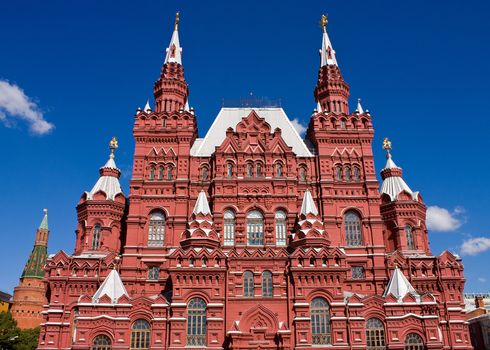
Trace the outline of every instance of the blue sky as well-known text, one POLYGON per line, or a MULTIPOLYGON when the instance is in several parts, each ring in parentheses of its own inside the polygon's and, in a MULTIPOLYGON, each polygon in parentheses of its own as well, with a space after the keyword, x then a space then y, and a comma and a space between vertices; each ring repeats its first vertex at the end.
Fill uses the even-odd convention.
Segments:
POLYGON ((375 128, 375 163, 379 172, 385 161, 381 141, 387 135, 392 140, 394 161, 404 169, 404 177, 413 190, 420 190, 427 206, 433 206, 431 216, 433 229, 429 236, 433 253, 438 254, 446 248, 460 253, 464 244, 467 291, 489 291, 490 272, 480 268, 490 257, 489 188, 485 186, 490 168, 485 155, 490 127, 488 108, 489 54, 490 24, 487 19, 490 2, 426 1, 311 1, 299 3, 295 1, 200 2, 194 1, 86 1, 82 3, 57 0, 53 1, 3 2, 0 6, 0 29, 3 49, 0 59, 0 157, 2 164, 0 175, 0 224, 3 241, 0 250, 0 289, 12 292, 33 244, 35 230, 41 221, 43 208, 49 208, 51 234, 49 251, 73 251, 76 222, 76 205, 82 193, 92 187, 98 176, 98 168, 108 159, 107 143, 114 134, 120 138, 116 161, 123 172, 122 182, 127 194, 133 151, 132 127, 134 111, 152 95, 152 84, 158 76, 172 29, 175 11, 181 10, 180 34, 186 78, 190 85, 190 103, 196 110, 201 136, 205 133, 220 107, 222 99, 234 100, 250 94, 280 99, 288 115, 306 125, 314 105, 313 92, 317 75, 321 34, 318 23, 321 13, 329 13, 328 29, 343 76, 351 87, 351 110, 357 97, 362 97, 363 106, 371 111, 375 128), (30 98, 13 107, 5 91, 22 97, 22 92, 30 98))

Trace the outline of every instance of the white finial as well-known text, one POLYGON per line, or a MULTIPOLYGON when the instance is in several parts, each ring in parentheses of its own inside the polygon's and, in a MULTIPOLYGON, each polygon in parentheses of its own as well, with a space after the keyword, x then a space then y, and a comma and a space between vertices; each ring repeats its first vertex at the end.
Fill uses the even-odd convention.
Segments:
POLYGON ((314 215, 318 215, 318 211, 310 191, 307 189, 304 193, 302 205, 301 209, 300 214, 306 215, 310 213, 314 215))
POLYGON ((359 114, 363 114, 364 112, 364 111, 361 104, 361 100, 359 97, 357 101, 357 106, 356 110, 359 114))
POLYGON ((148 113, 152 111, 152 110, 149 103, 149 99, 148 98, 144 108, 144 112, 148 113))
POLYGON ((188 99, 187 100, 184 107, 184 111, 188 112, 190 111, 188 99))
POLYGON ((164 64, 171 63, 175 63, 182 64, 182 58, 181 60, 182 50, 180 46, 178 31, 179 16, 180 16, 178 11, 176 14, 176 18, 174 27, 174 31, 172 35, 170 43, 167 49, 166 50, 166 57, 164 63, 164 64))
POLYGON ((206 193, 202 190, 199 194, 197 199, 196 202, 193 212, 195 215, 199 214, 208 215, 206 214, 211 214, 211 212, 207 198, 206 193))
POLYGON ((322 108, 320 103, 318 100, 316 109, 318 113, 321 113, 322 112, 322 108))

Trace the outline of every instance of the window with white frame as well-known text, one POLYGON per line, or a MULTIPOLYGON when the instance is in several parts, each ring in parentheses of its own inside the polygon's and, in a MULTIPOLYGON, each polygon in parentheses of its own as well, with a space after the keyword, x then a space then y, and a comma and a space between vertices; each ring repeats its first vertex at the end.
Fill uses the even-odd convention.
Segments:
POLYGON ((148 235, 148 246, 155 247, 160 247, 164 245, 165 225, 165 217, 163 213, 159 211, 151 213, 149 222, 148 235))
POLYGON ((275 216, 276 226, 275 225, 276 232, 276 245, 281 246, 286 246, 287 232, 286 212, 279 210, 275 212, 275 216))
POLYGON ((235 214, 234 212, 230 210, 226 210, 224 213, 224 245, 227 246, 232 246, 234 245, 235 225, 235 214))

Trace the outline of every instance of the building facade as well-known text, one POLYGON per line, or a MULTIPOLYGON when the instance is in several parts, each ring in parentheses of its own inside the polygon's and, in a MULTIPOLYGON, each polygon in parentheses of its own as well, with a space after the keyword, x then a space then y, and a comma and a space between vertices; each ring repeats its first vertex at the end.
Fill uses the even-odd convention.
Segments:
POLYGON ((31 253, 21 276, 19 284, 14 290, 13 300, 11 308, 12 317, 16 320, 18 327, 22 329, 35 328, 39 326, 43 319, 43 311, 46 304, 46 288, 44 280, 45 272, 44 268, 47 260, 47 247, 49 234, 47 210, 45 208, 44 216, 40 225, 36 232, 35 242, 31 253))
POLYGON ((391 143, 386 139, 387 165, 381 170, 382 186, 377 182, 372 147, 373 133, 372 116, 358 103, 355 112, 349 112, 349 87, 343 78, 326 29, 326 17, 322 18, 322 46, 318 81, 313 93, 318 105, 312 114, 305 139, 299 136, 282 108, 254 106, 222 108, 204 138, 199 138, 195 112, 189 105, 189 88, 184 76, 177 18, 158 81, 154 85, 154 108, 148 104, 134 115, 135 152, 129 195, 123 194, 119 181, 120 172, 115 163, 116 138, 111 141, 109 161, 100 169, 100 177, 92 190, 83 194, 77 206, 78 222, 74 254, 60 252, 48 259, 46 269, 48 303, 45 309, 39 349, 243 349, 471 349, 463 297, 464 279, 461 259, 447 251, 436 257, 430 251, 425 220, 426 208, 420 194, 412 191, 402 178, 402 169, 391 159, 391 143))
POLYGON ((469 293, 464 295, 465 296, 466 316, 469 326, 471 342, 475 350, 483 350, 490 349, 490 293, 469 293))

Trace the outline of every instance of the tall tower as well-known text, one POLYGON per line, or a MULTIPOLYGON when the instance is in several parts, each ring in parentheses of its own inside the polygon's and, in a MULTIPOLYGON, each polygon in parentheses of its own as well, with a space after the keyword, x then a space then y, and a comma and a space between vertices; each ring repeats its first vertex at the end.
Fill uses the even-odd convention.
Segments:
POLYGON ((45 304, 45 285, 43 280, 45 275, 44 267, 46 263, 47 255, 47 247, 49 234, 47 209, 44 209, 44 217, 37 231, 34 246, 21 276, 19 285, 14 289, 13 304, 11 311, 14 319, 16 320, 19 328, 34 328, 40 325, 42 318, 43 305, 45 304))

